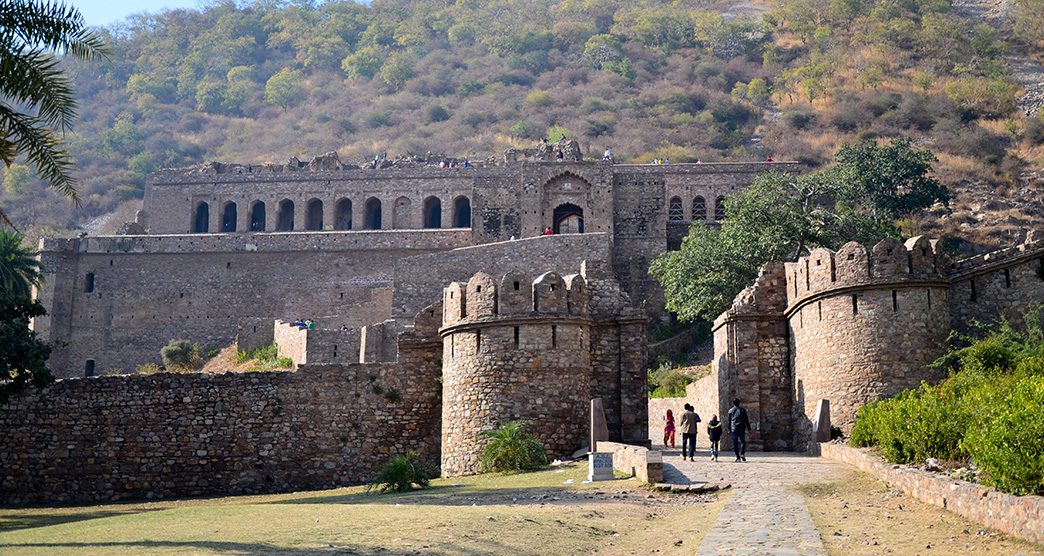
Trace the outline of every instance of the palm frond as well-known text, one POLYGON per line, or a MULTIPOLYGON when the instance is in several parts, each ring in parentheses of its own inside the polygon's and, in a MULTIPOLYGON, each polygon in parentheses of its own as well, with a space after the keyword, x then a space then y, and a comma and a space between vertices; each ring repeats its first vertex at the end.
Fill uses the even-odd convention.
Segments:
POLYGON ((38 174, 62 194, 71 198, 79 205, 79 198, 76 188, 76 181, 69 172, 72 162, 64 151, 59 148, 60 141, 52 135, 40 119, 17 113, 5 106, 0 105, 0 140, 18 144, 20 152, 25 154, 27 162, 34 166, 38 174))
POLYGON ((49 125, 64 131, 70 127, 76 116, 77 104, 71 85, 60 68, 58 58, 45 50, 22 47, 10 52, 0 50, 0 93, 15 102, 37 110, 38 117, 49 125))
POLYGON ((18 42, 27 45, 38 46, 63 54, 67 52, 78 58, 89 60, 106 53, 104 42, 88 29, 81 13, 74 7, 63 2, 54 3, 41 1, 13 0, 0 0, 0 44, 7 40, 14 44, 18 42))

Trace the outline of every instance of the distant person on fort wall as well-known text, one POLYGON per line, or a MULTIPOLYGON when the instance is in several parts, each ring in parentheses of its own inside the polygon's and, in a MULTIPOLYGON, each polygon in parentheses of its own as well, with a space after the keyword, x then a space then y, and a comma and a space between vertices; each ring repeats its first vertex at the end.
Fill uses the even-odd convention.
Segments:
POLYGON ((548 236, 554 235, 551 227, 547 227, 543 233, 543 235, 548 236))
POLYGON ((611 150, 612 149, 607 147, 604 152, 603 159, 605 161, 612 161, 613 159, 613 155, 611 150))
POLYGON ((311 319, 307 319, 305 322, 305 327, 309 330, 314 330, 316 327, 316 323, 311 319))
POLYGON ((746 409, 741 406, 741 400, 737 397, 733 402, 733 407, 729 410, 728 417, 730 425, 731 437, 736 458, 735 462, 746 461, 745 453, 746 447, 746 433, 751 427, 746 409))
POLYGON ((687 458, 694 461, 698 428, 698 424, 701 420, 691 404, 686 403, 684 406, 685 411, 682 416, 680 426, 683 438, 683 447, 682 451, 683 461, 687 458))
POLYGON ((665 418, 664 437, 663 443, 665 447, 676 448, 676 440, 675 435, 676 431, 674 415, 671 409, 667 409, 665 418))
POLYGON ((719 444, 722 433, 722 425, 715 413, 708 423, 707 428, 711 449, 711 454, 710 459, 716 462, 718 458, 719 444))

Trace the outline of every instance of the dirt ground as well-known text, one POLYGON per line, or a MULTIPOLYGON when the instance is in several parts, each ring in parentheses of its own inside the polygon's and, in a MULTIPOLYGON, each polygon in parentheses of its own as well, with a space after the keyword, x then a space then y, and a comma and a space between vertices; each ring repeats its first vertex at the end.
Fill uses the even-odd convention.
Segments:
POLYGON ((1044 547, 1024 542, 986 529, 953 513, 922 503, 890 489, 886 484, 866 474, 850 471, 842 481, 811 484, 801 487, 814 521, 829 554, 841 556, 881 555, 922 555, 939 554, 948 556, 1005 555, 1044 556, 1044 547))

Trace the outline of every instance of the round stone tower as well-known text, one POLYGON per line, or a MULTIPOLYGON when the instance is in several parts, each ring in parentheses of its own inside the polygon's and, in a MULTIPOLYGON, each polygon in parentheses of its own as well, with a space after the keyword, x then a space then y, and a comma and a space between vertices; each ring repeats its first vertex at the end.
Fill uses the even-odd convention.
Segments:
POLYGON ((512 271, 497 282, 485 273, 476 274, 466 283, 453 283, 444 290, 443 340, 442 474, 451 476, 479 473, 479 459, 484 445, 479 435, 509 421, 523 419, 533 423, 533 430, 547 448, 549 457, 569 455, 586 444, 591 381, 589 297, 583 276, 546 273, 535 279, 512 271))
POLYGON ((921 381, 941 378, 940 371, 927 368, 943 352, 949 328, 948 285, 943 273, 946 263, 939 247, 923 237, 916 237, 903 244, 891 239, 882 240, 869 252, 860 244, 851 241, 835 253, 826 249, 818 249, 794 263, 787 263, 787 310, 796 406, 796 446, 799 450, 809 439, 818 400, 829 399, 832 424, 849 432, 859 406, 870 401, 895 395, 906 389, 917 387, 921 381))

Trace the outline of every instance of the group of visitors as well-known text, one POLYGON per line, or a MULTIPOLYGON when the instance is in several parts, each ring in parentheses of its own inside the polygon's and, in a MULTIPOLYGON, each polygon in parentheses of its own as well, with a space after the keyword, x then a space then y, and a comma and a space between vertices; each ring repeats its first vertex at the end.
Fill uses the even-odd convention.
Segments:
POLYGON ((465 159, 463 162, 458 164, 456 161, 439 161, 439 168, 455 168, 459 167, 468 168, 473 167, 469 160, 465 159))
MULTIPOLYGON (((735 462, 746 462, 746 434, 751 427, 746 409, 741 406, 741 400, 737 397, 733 402, 733 406, 728 412, 726 425, 730 433, 733 447, 736 457, 735 462)), ((695 457, 698 428, 701 419, 691 404, 685 403, 683 407, 684 411, 677 427, 681 429, 682 437, 682 459, 692 461, 695 457)), ((707 424, 707 430, 711 451, 710 460, 718 461, 719 445, 723 430, 723 424, 715 413, 707 424)), ((671 409, 666 410, 663 443, 665 447, 676 448, 675 439, 676 429, 675 418, 671 409)))
POLYGON ((305 330, 313 330, 316 328, 316 324, 313 320, 309 318, 310 319, 298 319, 291 323, 291 326, 297 327, 298 329, 305 330))
POLYGON ((657 165, 661 165, 670 164, 670 162, 669 158, 655 158, 652 163, 652 164, 657 165))

